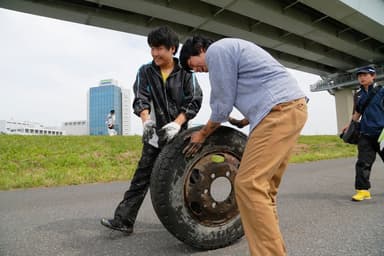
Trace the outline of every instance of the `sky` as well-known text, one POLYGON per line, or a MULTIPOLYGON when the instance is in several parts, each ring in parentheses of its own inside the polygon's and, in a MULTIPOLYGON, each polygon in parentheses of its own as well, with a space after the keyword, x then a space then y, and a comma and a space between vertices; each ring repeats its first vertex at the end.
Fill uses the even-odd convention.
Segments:
MULTIPOLYGON (((32 15, 0 8, 0 90, 0 120, 30 121, 39 123, 45 126, 53 126, 60 127, 64 121, 87 120, 87 93, 90 87, 98 86, 99 81, 105 79, 116 79, 122 88, 127 88, 132 94, 132 88, 138 68, 142 65, 151 61, 150 49, 147 44, 146 37, 122 32, 32 15)), ((309 86, 319 80, 319 76, 295 70, 288 69, 298 81, 300 86, 310 99, 308 107, 309 114, 307 122, 302 132, 303 135, 322 135, 329 134, 333 135, 337 133, 335 98, 327 92, 310 92, 309 86)), ((204 94, 202 109, 193 121, 194 124, 205 124, 210 115, 209 100, 210 87, 207 74, 199 73, 197 77, 204 94)), ((142 129, 140 119, 132 114, 131 121, 131 134, 141 134, 142 129)), ((233 117, 241 117, 240 113, 234 110, 233 117)))

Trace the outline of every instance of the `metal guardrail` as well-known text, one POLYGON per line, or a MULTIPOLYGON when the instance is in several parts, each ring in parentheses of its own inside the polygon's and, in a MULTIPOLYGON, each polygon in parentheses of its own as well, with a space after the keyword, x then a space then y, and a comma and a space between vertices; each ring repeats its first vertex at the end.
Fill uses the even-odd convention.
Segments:
MULTIPOLYGON (((337 88, 350 87, 354 86, 358 86, 358 83, 355 72, 351 73, 348 73, 344 74, 331 78, 326 78, 317 82, 314 84, 310 85, 310 89, 312 92, 330 90, 337 88)), ((374 69, 376 69, 376 82, 384 81, 384 66, 382 66, 374 69)))

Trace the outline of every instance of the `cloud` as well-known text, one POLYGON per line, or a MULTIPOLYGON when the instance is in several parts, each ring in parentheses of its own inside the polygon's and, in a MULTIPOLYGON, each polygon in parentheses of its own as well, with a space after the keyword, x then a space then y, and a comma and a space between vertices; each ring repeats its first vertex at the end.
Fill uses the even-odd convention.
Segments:
MULTIPOLYGON (((73 120, 86 120, 87 91, 90 87, 97 86, 100 80, 111 78, 118 80, 121 86, 132 91, 132 85, 135 79, 136 73, 140 66, 151 61, 150 51, 145 37, 84 25, 12 11, 0 9, 0 32, 3 37, 0 41, 1 57, 0 68, 1 72, 0 119, 8 120, 12 118, 16 120, 36 121, 46 125, 60 126, 62 122, 73 120)), ((309 119, 303 131, 304 134, 336 134, 336 119, 334 98, 327 93, 313 93, 309 91, 309 85, 320 78, 317 76, 294 70, 290 70, 298 80, 301 86, 311 99, 309 106, 309 119)), ((198 74, 198 79, 205 95, 202 109, 193 122, 201 125, 206 122, 210 114, 209 103, 209 97, 210 89, 207 74, 198 74)), ((132 114, 133 133, 141 133, 141 121, 132 114)), ((234 115, 241 117, 239 113, 235 111, 234 115)))

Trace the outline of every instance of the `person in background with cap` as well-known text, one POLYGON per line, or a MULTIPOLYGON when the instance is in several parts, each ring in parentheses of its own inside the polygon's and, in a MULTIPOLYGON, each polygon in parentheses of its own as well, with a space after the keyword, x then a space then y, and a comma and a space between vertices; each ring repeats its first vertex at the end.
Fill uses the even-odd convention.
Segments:
MULTIPOLYGON (((370 177, 371 169, 376 157, 377 152, 384 162, 384 152, 380 150, 380 146, 378 140, 379 135, 384 127, 384 108, 383 104, 384 92, 383 88, 375 83, 376 73, 375 68, 368 66, 357 69, 357 78, 361 88, 356 92, 357 94, 354 111, 352 117, 354 121, 360 121, 360 135, 357 146, 358 146, 358 158, 355 167, 356 172, 355 181, 355 186, 356 192, 352 197, 352 201, 362 201, 366 199, 372 199, 369 190, 371 186, 370 181, 370 177), (361 114, 364 105, 370 95, 372 95, 370 101, 361 114)), ((347 126, 342 130, 344 131, 349 127, 347 126)))

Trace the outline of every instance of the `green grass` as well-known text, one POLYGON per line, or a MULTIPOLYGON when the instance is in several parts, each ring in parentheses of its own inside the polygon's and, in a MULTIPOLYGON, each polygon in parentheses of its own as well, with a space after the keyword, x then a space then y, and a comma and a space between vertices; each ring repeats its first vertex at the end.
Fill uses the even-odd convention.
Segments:
POLYGON ((338 136, 324 135, 322 136, 301 136, 290 160, 290 162, 297 163, 308 162, 329 159, 341 158, 348 157, 352 157, 357 155, 357 148, 356 146, 344 143, 338 136))
MULTIPOLYGON (((0 135, 0 190, 6 190, 20 188, 43 187, 80 184, 121 180, 127 180, 131 178, 141 154, 142 145, 140 136, 116 136, 112 137, 106 136, 32 136, 0 135)), ((299 144, 295 149, 291 161, 296 163, 335 158, 356 156, 356 147, 344 143, 336 136, 302 136, 299 140, 299 144)))
POLYGON ((62 136, 58 137, 48 136, 14 136, 0 135, 0 189, 4 190, 16 188, 23 188, 45 186, 53 186, 113 181, 130 179, 139 159, 141 152, 141 137, 137 136, 124 137, 120 136, 111 137, 105 136, 62 136))

